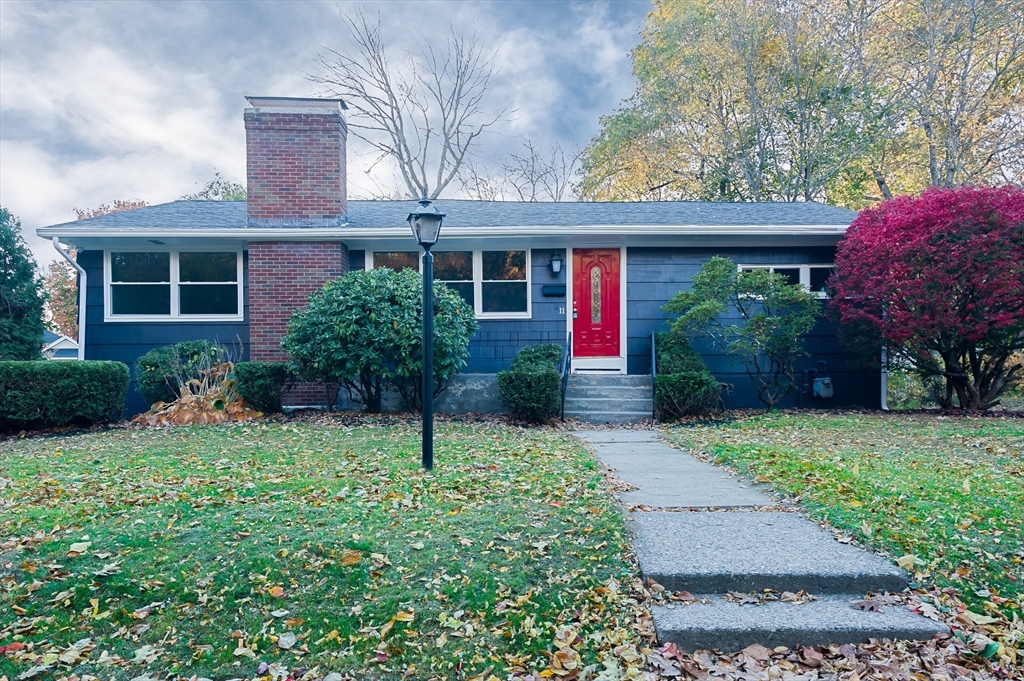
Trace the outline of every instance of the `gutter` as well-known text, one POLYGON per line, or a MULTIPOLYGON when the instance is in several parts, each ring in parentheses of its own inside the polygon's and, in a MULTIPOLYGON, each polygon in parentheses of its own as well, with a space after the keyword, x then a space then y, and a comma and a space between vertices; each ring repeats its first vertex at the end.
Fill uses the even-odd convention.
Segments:
POLYGON ((85 361, 86 309, 87 273, 60 245, 60 240, 58 236, 52 236, 52 242, 55 250, 68 262, 76 269, 80 277, 79 284, 79 298, 78 302, 79 306, 78 333, 78 361, 85 361))
MULTIPOLYGON (((233 238, 251 241, 302 241, 332 239, 361 239, 409 237, 408 226, 396 227, 303 227, 280 228, 241 227, 196 229, 190 228, 144 227, 104 228, 88 227, 47 227, 36 230, 39 236, 45 237, 160 238, 233 238)), ((813 235, 845 235, 847 225, 774 226, 770 225, 739 226, 591 225, 566 227, 537 226, 473 227, 445 227, 444 234, 448 237, 481 238, 507 238, 511 236, 539 236, 548 237, 608 235, 612 236, 703 235, 716 236, 813 235)))

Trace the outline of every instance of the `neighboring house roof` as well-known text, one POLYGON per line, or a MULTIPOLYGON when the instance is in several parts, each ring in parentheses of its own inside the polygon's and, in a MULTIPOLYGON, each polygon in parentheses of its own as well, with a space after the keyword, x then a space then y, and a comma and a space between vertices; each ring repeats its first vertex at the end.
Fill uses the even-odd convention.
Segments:
MULTIPOLYGON (((446 215, 444 229, 489 230, 508 228, 546 234, 573 233, 591 228, 685 228, 705 230, 778 227, 843 231, 856 216, 855 211, 814 203, 638 202, 497 202, 439 199, 433 204, 446 215)), ((338 227, 307 227, 282 225, 272 229, 248 227, 246 202, 176 201, 42 228, 38 232, 40 236, 144 236, 151 233, 169 236, 224 236, 310 234, 315 232, 317 236, 387 236, 391 230, 407 230, 406 215, 420 209, 416 201, 348 201, 348 222, 338 227)))
POLYGON ((44 346, 42 350, 42 355, 50 359, 78 359, 78 344, 75 339, 46 330, 44 330, 44 346))

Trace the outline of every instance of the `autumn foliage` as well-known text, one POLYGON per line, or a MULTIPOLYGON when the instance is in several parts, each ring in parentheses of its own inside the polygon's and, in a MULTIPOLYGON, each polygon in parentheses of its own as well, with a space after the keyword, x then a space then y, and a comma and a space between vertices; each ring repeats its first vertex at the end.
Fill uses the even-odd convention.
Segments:
POLYGON ((891 356, 907 361, 921 375, 941 376, 945 381, 945 394, 937 397, 944 408, 986 409, 997 404, 999 395, 1023 369, 1010 358, 1024 346, 1024 191, 1014 187, 965 187, 957 189, 930 189, 918 197, 900 197, 862 211, 837 249, 835 275, 831 282, 831 309, 845 326, 846 336, 859 336, 862 341, 885 340, 891 356))

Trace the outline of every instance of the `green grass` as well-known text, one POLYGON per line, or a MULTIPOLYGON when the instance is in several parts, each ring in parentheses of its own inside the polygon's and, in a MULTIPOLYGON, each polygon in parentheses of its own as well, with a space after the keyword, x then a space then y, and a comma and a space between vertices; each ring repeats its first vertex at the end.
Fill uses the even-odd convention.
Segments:
POLYGON ((837 415, 774 413, 727 423, 667 429, 664 435, 673 442, 703 450, 719 461, 770 484, 776 491, 798 498, 814 519, 823 520, 871 546, 881 548, 895 558, 916 555, 914 570, 921 582, 954 587, 975 611, 997 610, 1007 615, 1024 607, 1024 419, 842 414, 837 415))
POLYGON ((437 435, 435 473, 420 471, 418 430, 407 426, 349 428, 292 423, 101 432, 74 436, 0 441, 0 650, 0 675, 15 676, 36 665, 53 663, 52 673, 128 678, 153 670, 217 678, 253 676, 259 662, 354 673, 360 678, 453 678, 488 669, 546 669, 556 636, 566 639, 565 626, 582 636, 574 645, 585 662, 594 662, 601 647, 630 640, 628 598, 607 585, 633 580, 619 508, 602 486, 595 461, 570 436, 482 425, 441 424, 437 435), (57 659, 72 643, 91 637, 88 655, 68 662, 57 659), (128 664, 139 652, 160 651, 149 664, 128 664), (68 555, 75 542, 90 542, 84 554, 68 555), (291 633, 298 639, 289 651, 277 647, 291 633))

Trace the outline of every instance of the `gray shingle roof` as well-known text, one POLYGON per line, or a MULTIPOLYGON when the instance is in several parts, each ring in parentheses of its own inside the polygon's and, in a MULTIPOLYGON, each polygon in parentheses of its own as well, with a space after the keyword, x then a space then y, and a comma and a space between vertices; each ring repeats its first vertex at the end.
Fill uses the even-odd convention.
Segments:
MULTIPOLYGON (((855 211, 814 203, 620 202, 529 203, 525 202, 493 202, 440 199, 433 204, 446 216, 444 225, 454 227, 488 227, 531 226, 572 227, 596 225, 678 225, 682 226, 807 225, 848 225, 856 215, 855 211)), ((102 228, 237 229, 246 227, 247 215, 245 202, 192 201, 175 201, 168 203, 57 225, 51 227, 102 228)), ((349 228, 402 227, 409 213, 419 209, 415 201, 350 201, 348 205, 349 228)))

